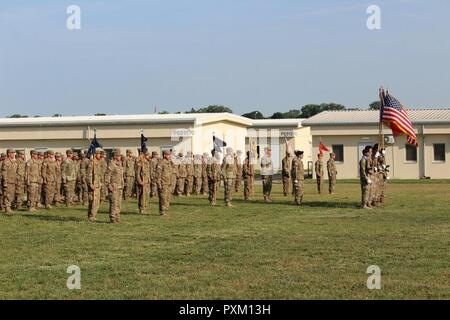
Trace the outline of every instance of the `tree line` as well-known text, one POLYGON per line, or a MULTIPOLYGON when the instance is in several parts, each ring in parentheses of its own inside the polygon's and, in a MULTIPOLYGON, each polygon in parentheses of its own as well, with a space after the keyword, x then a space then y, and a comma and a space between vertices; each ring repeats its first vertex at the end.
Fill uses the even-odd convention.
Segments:
MULTIPOLYGON (((342 104, 334 103, 322 103, 320 104, 308 104, 298 109, 292 109, 286 112, 281 112, 277 111, 270 116, 264 116, 263 113, 257 110, 247 113, 242 114, 242 116, 252 119, 282 119, 305 118, 311 117, 323 111, 342 110, 361 110, 358 108, 348 108, 342 104)), ((177 114, 186 113, 186 114, 195 113, 234 113, 232 109, 229 107, 221 105, 209 105, 209 106, 197 109, 193 108, 183 112, 177 112, 177 114)), ((368 107, 369 110, 380 110, 380 101, 376 101, 371 103, 368 107)), ((27 118, 30 116, 18 114, 12 114, 6 118, 27 118)), ((95 116, 106 116, 106 113, 96 113, 95 116)), ((51 117, 62 117, 62 114, 55 114, 51 117)), ((157 114, 170 114, 166 111, 162 111, 157 114)), ((40 117, 38 114, 32 117, 40 117)))

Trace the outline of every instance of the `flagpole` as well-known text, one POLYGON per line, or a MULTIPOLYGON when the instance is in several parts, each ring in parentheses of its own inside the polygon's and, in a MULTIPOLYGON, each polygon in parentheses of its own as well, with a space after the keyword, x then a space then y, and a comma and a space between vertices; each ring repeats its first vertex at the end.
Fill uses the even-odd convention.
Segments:
POLYGON ((380 109, 379 128, 379 145, 381 149, 384 149, 385 148, 384 143, 385 145, 384 134, 383 116, 384 104, 384 91, 383 87, 380 87, 379 91, 380 105, 380 109))

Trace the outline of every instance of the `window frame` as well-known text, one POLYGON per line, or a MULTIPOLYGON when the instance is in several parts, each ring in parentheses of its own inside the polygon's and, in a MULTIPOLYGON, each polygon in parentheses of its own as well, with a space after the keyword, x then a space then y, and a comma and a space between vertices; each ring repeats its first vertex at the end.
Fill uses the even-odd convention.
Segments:
POLYGON ((343 164, 345 162, 345 158, 344 145, 342 144, 334 144, 330 147, 332 147, 332 152, 336 154, 336 157, 335 162, 339 164, 343 164), (335 151, 335 147, 342 147, 342 160, 338 160, 337 157, 337 153, 335 151))
POLYGON ((405 144, 405 163, 408 164, 417 164, 418 160, 418 153, 417 148, 409 144, 405 144), (415 160, 408 160, 408 149, 414 150, 415 152, 415 160))
POLYGON ((444 143, 433 143, 433 163, 446 163, 447 158, 446 155, 446 144, 444 143), (443 146, 443 160, 436 160, 436 149, 435 149, 437 145, 443 146))

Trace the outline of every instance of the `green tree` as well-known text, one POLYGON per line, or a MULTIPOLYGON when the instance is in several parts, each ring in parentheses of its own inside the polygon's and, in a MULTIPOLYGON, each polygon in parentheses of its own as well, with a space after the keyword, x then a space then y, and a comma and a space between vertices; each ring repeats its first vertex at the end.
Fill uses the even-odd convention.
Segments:
POLYGON ((319 105, 315 104, 309 104, 302 107, 301 112, 302 110, 301 117, 302 118, 308 118, 313 116, 319 113, 324 111, 337 110, 346 110, 346 108, 344 105, 333 103, 323 103, 319 105))
POLYGON ((264 115, 259 111, 254 111, 247 113, 241 115, 244 117, 252 119, 265 119, 264 115))
POLYGON ((96 113, 95 116, 106 116, 106 114, 104 113, 96 113))
POLYGON ((274 119, 282 119, 284 118, 284 114, 280 112, 276 112, 269 118, 274 119))
POLYGON ((9 118, 28 118, 28 116, 26 115, 17 114, 13 114, 11 115, 6 117, 9 118))
POLYGON ((198 109, 198 110, 191 108, 191 110, 185 113, 233 113, 232 109, 231 109, 228 107, 221 105, 210 105, 207 107, 198 109))
POLYGON ((369 104, 369 110, 380 110, 381 106, 381 102, 379 101, 375 101, 369 104))

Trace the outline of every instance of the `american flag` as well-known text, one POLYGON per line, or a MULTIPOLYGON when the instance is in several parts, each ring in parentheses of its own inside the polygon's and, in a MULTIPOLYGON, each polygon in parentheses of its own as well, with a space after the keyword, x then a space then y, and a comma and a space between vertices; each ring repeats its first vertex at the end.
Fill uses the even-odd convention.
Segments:
POLYGON ((387 92, 381 91, 382 106, 380 112, 380 120, 389 124, 392 130, 394 135, 406 134, 407 138, 407 142, 413 145, 418 146, 416 134, 407 112, 398 100, 392 96, 387 92))

